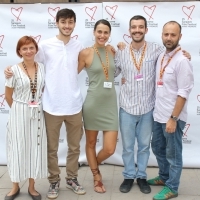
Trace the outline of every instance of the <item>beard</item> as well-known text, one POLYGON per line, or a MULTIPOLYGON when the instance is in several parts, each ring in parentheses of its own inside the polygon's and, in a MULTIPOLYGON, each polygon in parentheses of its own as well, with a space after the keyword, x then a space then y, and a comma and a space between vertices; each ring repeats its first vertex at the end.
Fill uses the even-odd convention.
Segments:
POLYGON ((142 37, 138 39, 136 39, 134 38, 134 34, 135 34, 137 33, 132 33, 131 35, 132 39, 135 43, 139 43, 143 41, 145 37, 145 34, 142 35, 140 32, 139 35, 140 33, 142 37))
POLYGON ((165 46, 167 51, 170 52, 174 50, 179 44, 179 40, 174 43, 164 42, 163 40, 163 45, 165 46))

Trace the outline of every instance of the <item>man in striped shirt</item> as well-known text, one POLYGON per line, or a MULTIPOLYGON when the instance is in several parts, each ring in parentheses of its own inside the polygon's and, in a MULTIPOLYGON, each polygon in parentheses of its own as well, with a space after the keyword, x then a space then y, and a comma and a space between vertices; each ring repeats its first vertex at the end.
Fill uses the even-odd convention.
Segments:
POLYGON ((120 129, 122 138, 123 150, 122 156, 124 164, 124 170, 123 172, 124 180, 119 189, 124 193, 129 192, 135 179, 136 179, 141 192, 146 194, 151 192, 151 189, 146 180, 147 178, 146 169, 150 153, 149 149, 152 131, 153 121, 153 110, 155 103, 155 83, 156 63, 159 56, 164 50, 164 47, 154 43, 145 41, 145 35, 148 31, 146 19, 142 16, 138 15, 131 18, 129 24, 129 29, 132 40, 131 44, 126 46, 123 50, 116 51, 115 62, 116 67, 115 76, 122 72, 122 77, 124 77, 126 81, 121 87, 119 102, 120 109, 119 112, 120 129), (135 167, 134 152, 135 140, 137 139, 138 148, 137 153, 137 168, 135 167))

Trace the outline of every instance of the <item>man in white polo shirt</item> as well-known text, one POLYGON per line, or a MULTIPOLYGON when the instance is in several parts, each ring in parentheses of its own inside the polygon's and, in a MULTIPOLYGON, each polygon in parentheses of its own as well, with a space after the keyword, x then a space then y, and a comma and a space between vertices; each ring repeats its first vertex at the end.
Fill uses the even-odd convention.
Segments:
MULTIPOLYGON (((77 178, 78 174, 78 162, 80 151, 80 142, 83 133, 82 116, 82 98, 79 86, 78 85, 78 57, 79 53, 83 48, 82 44, 76 40, 72 39, 71 35, 75 27, 76 21, 76 16, 73 10, 69 9, 60 9, 56 16, 56 23, 59 30, 59 34, 52 38, 42 41, 39 45, 39 50, 35 60, 44 64, 46 73, 45 78, 45 86, 43 96, 43 107, 47 132, 48 152, 48 166, 50 187, 46 197, 53 199, 57 198, 58 196, 60 181, 60 170, 58 164, 58 155, 57 155, 59 143, 60 129, 63 122, 65 123, 67 133, 68 153, 66 160, 66 181, 67 187, 71 189, 78 194, 85 194, 85 190, 83 188, 78 182, 77 178)), ((5 71, 6 76, 11 76, 7 68, 5 71)))
POLYGON ((162 37, 163 43, 167 50, 161 54, 158 59, 156 69, 156 98, 154 112, 153 114, 154 118, 152 144, 152 148, 157 160, 159 168, 159 176, 147 181, 151 185, 164 185, 163 189, 156 194, 153 198, 153 200, 167 200, 178 196, 178 190, 182 168, 182 140, 183 130, 187 120, 187 102, 194 83, 193 72, 191 64, 186 57, 182 56, 181 48, 179 44, 182 35, 181 32, 181 25, 173 20, 165 24, 163 28, 162 37))

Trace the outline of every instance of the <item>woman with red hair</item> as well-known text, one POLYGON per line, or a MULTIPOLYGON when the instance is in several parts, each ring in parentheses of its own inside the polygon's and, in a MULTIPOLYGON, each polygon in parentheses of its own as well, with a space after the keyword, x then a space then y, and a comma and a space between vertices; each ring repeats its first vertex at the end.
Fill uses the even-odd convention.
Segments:
POLYGON ((11 67, 13 74, 11 78, 6 79, 5 88, 5 97, 8 104, 11 108, 7 128, 7 162, 8 170, 13 186, 10 192, 5 196, 5 200, 13 200, 20 194, 19 182, 29 178, 29 183, 28 192, 33 200, 41 200, 41 195, 35 190, 34 183, 36 178, 46 178, 48 173, 47 168, 47 146, 46 131, 41 100, 42 93, 44 86, 44 67, 41 63, 37 63, 33 60, 38 50, 38 46, 34 39, 28 36, 21 37, 17 44, 16 53, 22 60, 20 63, 16 64, 11 67))

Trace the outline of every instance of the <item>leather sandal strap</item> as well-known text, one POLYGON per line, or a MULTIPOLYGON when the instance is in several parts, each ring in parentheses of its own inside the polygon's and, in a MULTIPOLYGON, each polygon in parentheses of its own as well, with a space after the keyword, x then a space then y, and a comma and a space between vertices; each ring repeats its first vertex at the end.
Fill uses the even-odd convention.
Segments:
POLYGON ((91 169, 93 176, 95 176, 99 174, 100 174, 100 172, 98 168, 94 169, 91 169))
POLYGON ((95 185, 93 186, 95 187, 101 187, 101 189, 103 185, 101 181, 94 180, 98 183, 95 185))

